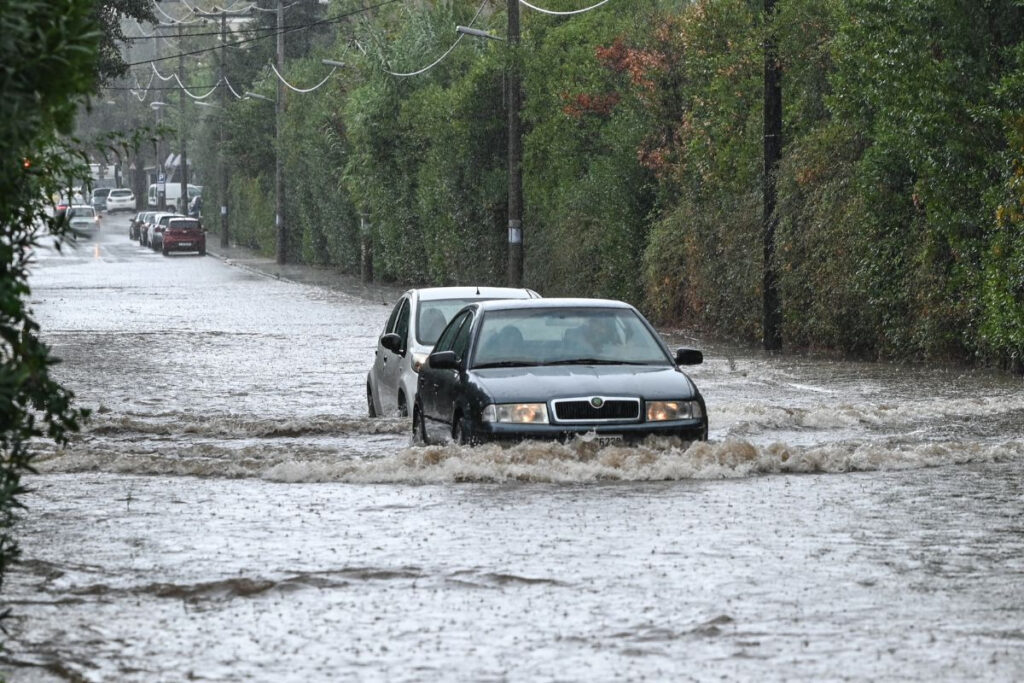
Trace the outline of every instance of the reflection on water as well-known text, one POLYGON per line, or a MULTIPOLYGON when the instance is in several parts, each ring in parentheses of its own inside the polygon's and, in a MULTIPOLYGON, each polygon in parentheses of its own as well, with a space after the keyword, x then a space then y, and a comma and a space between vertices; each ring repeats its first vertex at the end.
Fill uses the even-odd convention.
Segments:
POLYGON ((365 301, 338 290, 275 280, 210 259, 166 259, 132 245, 116 231, 101 237, 100 259, 42 253, 33 280, 34 308, 56 353, 66 359, 56 372, 96 414, 67 450, 44 447, 22 525, 24 557, 2 587, 14 614, 0 666, 15 680, 533 680, 944 680, 1024 678, 1024 388, 1020 379, 960 369, 832 362, 705 345, 706 363, 691 372, 709 404, 711 440, 697 445, 656 438, 628 448, 580 438, 568 443, 526 443, 508 447, 411 446, 407 420, 364 418, 364 381, 389 302, 365 301))

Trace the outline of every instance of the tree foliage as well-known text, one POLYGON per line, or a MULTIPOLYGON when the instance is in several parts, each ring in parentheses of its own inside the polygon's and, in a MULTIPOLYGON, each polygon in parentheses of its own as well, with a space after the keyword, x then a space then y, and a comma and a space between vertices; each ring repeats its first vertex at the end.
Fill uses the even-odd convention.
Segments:
MULTIPOLYGON (((961 358, 1021 367, 1024 348, 1022 193, 1024 161, 1022 7, 1013 0, 958 3, 947 0, 779 0, 770 26, 756 0, 650 0, 609 4, 578 16, 553 17, 522 8, 522 45, 515 52, 502 42, 466 39, 435 67, 409 79, 388 74, 425 67, 452 46, 454 24, 471 22, 499 37, 505 33, 504 7, 465 0, 391 4, 338 25, 333 45, 320 36, 292 58, 288 73, 314 81, 319 57, 344 55, 347 66, 323 92, 288 98, 286 158, 293 257, 357 271, 360 215, 371 225, 376 273, 385 279, 422 284, 505 281, 506 74, 513 65, 523 71, 526 282, 545 293, 620 297, 635 302, 663 323, 683 323, 751 342, 761 333, 764 39, 769 28, 776 36, 783 73, 784 157, 779 173, 777 260, 786 342, 793 347, 831 349, 870 358, 961 358)), ((266 182, 273 172, 266 113, 257 116, 252 102, 233 106, 232 139, 237 139, 233 186, 266 182)), ((550 9, 579 9, 574 0, 549 0, 550 9)), ((358 7, 347 0, 331 5, 338 16, 358 7)), ((255 241, 272 251, 272 233, 255 241)), ((273 85, 264 73, 251 82, 273 85)))
POLYGON ((70 0, 23 0, 0 7, 0 81, 4 95, 0 100, 0 273, 0 582, 9 564, 19 555, 13 528, 25 489, 21 477, 32 470, 32 439, 47 438, 63 444, 85 414, 71 406, 72 394, 50 378, 50 369, 56 361, 39 338, 39 328, 28 307, 28 272, 32 251, 43 231, 59 240, 66 226, 49 212, 51 196, 83 176, 82 160, 73 155, 61 137, 70 132, 77 106, 93 86, 100 32, 88 5, 70 0))

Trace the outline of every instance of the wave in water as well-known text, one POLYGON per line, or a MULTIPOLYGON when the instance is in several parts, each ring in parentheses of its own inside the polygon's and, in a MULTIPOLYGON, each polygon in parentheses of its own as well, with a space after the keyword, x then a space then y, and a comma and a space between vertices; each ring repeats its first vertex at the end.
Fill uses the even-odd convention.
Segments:
POLYGON ((487 445, 470 448, 453 445, 414 447, 396 445, 390 455, 375 456, 364 449, 322 446, 318 448, 272 441, 229 454, 217 451, 214 445, 145 453, 114 452, 98 443, 99 449, 77 447, 41 458, 36 464, 41 473, 88 471, 225 478, 251 477, 286 483, 309 483, 320 482, 416 484, 472 482, 530 482, 575 483, 615 481, 663 481, 738 478, 770 474, 837 473, 894 470, 1024 460, 1024 444, 1015 441, 998 444, 971 442, 918 443, 840 442, 819 446, 796 446, 779 443, 759 445, 740 439, 688 444, 672 439, 652 439, 635 446, 603 445, 584 436, 568 443, 526 442, 511 446, 487 445))

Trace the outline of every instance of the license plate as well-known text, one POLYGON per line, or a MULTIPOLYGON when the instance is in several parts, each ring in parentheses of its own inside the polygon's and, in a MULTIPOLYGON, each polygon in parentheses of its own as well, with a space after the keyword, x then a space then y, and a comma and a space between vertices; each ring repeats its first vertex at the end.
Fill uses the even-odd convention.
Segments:
POLYGON ((179 245, 177 246, 184 247, 191 247, 193 243, 189 242, 181 242, 177 244, 179 245))
POLYGON ((618 444, 624 442, 624 437, 621 435, 603 435, 599 434, 595 436, 595 441, 602 445, 618 444))

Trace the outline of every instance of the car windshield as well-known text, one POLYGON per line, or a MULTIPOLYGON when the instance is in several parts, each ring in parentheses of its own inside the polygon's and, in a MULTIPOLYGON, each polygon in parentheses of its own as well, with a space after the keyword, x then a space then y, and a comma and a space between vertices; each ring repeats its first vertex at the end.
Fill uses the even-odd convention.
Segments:
POLYGON ((171 220, 168 225, 169 229, 182 230, 199 230, 199 224, 197 220, 171 220))
POLYGON ((129 190, 114 190, 109 193, 108 197, 109 196, 114 197, 128 197, 133 193, 129 190))
POLYGON ((669 365, 669 360, 659 342, 635 312, 629 309, 582 307, 578 308, 540 308, 487 311, 480 324, 479 340, 473 361, 474 368, 544 365, 606 364, 669 365))
POLYGON ((95 218, 95 210, 91 207, 74 207, 69 209, 67 215, 68 219, 79 218, 95 218))
POLYGON ((477 298, 459 298, 451 299, 420 301, 417 317, 416 332, 416 339, 421 345, 433 346, 447 324, 457 312, 467 304, 481 299, 477 298))

